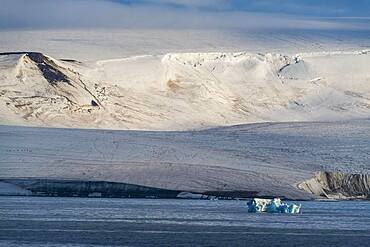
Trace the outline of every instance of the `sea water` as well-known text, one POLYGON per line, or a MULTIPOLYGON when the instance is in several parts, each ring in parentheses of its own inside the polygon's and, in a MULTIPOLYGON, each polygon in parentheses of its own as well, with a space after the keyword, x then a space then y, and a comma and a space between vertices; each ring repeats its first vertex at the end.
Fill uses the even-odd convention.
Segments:
POLYGON ((29 197, 0 197, 0 246, 138 246, 172 246, 176 245, 189 246, 282 246, 317 246, 321 245, 346 246, 354 244, 358 246, 365 246, 370 245, 370 202, 358 201, 334 202, 312 201, 294 202, 302 205, 302 213, 297 215, 277 214, 260 214, 248 213, 247 201, 231 201, 138 199, 75 198, 29 197))

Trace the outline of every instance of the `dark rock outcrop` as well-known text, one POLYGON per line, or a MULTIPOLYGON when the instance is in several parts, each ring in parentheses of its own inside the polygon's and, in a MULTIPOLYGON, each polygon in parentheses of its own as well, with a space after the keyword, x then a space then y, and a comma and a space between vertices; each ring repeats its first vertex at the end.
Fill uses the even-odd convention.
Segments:
POLYGON ((26 54, 37 66, 39 70, 40 70, 44 77, 49 83, 53 85, 59 82, 63 82, 67 83, 72 86, 70 80, 67 75, 65 75, 54 61, 45 56, 41 53, 33 52, 31 52, 26 54))
POLYGON ((314 177, 306 181, 302 182, 298 184, 298 188, 322 198, 333 199, 370 199, 370 175, 362 174, 354 174, 338 172, 333 172, 321 171, 315 173, 314 177))

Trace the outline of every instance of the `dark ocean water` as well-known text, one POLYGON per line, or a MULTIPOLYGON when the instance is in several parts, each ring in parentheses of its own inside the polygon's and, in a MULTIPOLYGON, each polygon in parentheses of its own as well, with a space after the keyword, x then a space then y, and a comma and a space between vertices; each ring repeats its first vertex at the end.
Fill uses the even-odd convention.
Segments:
POLYGON ((370 246, 370 202, 353 201, 349 202, 297 202, 302 204, 302 213, 298 215, 268 214, 249 214, 247 210, 246 201, 217 201, 183 200, 135 199, 66 198, 16 197, 0 197, 0 246, 181 246, 360 246, 370 246))

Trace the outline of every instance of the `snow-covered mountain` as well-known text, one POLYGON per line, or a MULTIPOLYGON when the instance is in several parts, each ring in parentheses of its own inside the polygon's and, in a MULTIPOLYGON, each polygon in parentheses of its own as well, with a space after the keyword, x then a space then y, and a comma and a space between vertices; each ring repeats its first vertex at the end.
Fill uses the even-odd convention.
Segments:
POLYGON ((256 122, 307 121, 317 121, 368 118, 370 114, 370 52, 366 50, 354 51, 314 52, 292 55, 270 54, 257 54, 244 52, 220 53, 172 53, 161 55, 132 56, 120 59, 102 60, 92 63, 56 59, 45 54, 34 52, 0 53, 0 123, 43 126, 126 129, 180 130, 240 124, 256 122))
MULTIPOLYGON (((165 189, 197 192, 218 191, 237 191, 252 192, 259 196, 280 196, 304 199, 320 196, 322 191, 335 188, 327 198, 335 197, 344 191, 335 191, 337 184, 351 184, 349 198, 359 195, 352 191, 356 188, 367 188, 369 169, 367 165, 369 158, 368 131, 370 111, 370 52, 369 33, 341 33, 320 32, 319 36, 312 32, 280 34, 271 32, 246 34, 238 33, 155 31, 50 31, 1 32, 0 53, 0 126, 2 140, 0 155, 5 161, 0 163, 1 179, 23 179, 26 184, 41 178, 46 181, 63 180, 75 180, 79 182, 98 181, 133 184, 165 189), (160 131, 118 131, 15 127, 14 125, 50 127, 91 128, 144 130, 164 130, 160 131), (360 183, 347 183, 354 173, 364 174, 360 183), (344 173, 320 173, 313 177, 317 171, 339 171, 344 173), (197 131, 168 132, 168 130, 191 130, 197 131), (285 122, 251 124, 258 122, 285 122)), ((1 183, 0 188, 6 191, 17 184, 1 183)))

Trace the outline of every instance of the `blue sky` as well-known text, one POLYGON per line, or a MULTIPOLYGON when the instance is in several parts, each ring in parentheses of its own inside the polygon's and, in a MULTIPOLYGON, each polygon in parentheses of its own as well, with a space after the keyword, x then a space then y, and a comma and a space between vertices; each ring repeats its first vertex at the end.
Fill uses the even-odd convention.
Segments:
POLYGON ((341 17, 345 16, 358 17, 368 17, 370 14, 370 0, 212 0, 143 0, 111 0, 126 5, 160 5, 175 8, 182 8, 187 9, 191 8, 203 11, 236 11, 259 12, 298 15, 322 17, 341 17))
POLYGON ((235 0, 1 0, 0 29, 28 28, 26 29, 55 28, 134 28, 203 29, 323 29, 370 30, 370 0, 235 0))

